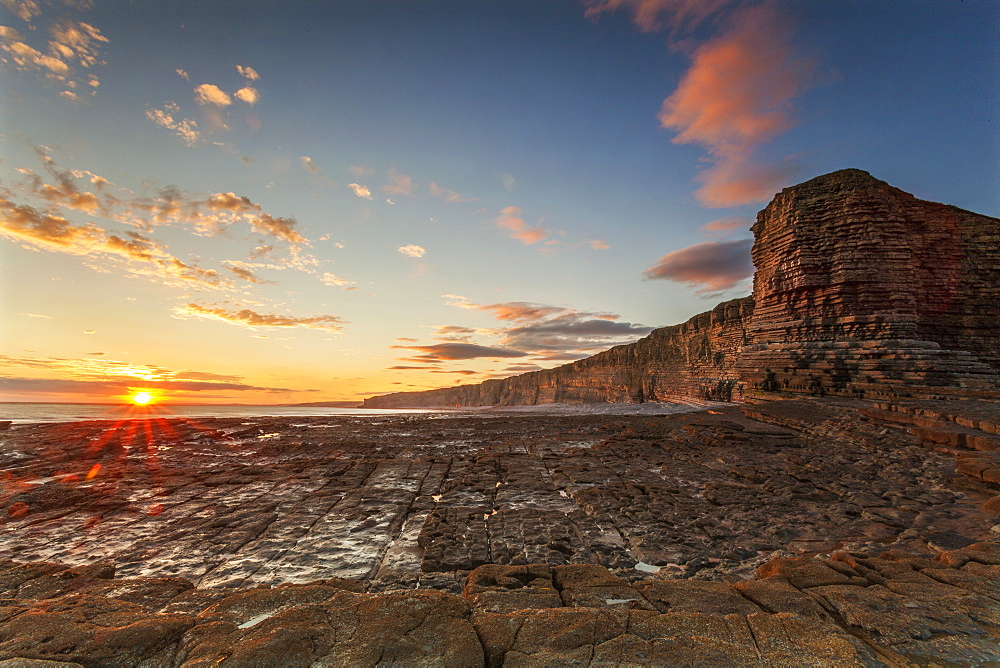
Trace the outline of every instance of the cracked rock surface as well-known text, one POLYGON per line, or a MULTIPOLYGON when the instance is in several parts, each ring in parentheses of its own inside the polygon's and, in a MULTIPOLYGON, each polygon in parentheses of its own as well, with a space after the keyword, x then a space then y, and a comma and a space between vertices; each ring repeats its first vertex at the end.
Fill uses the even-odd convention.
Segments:
POLYGON ((1000 661, 1000 553, 993 502, 998 407, 988 402, 875 403, 836 399, 805 399, 673 415, 512 415, 485 412, 351 417, 161 420, 16 426, 2 433, 0 476, 0 658, 59 661, 84 665, 342 665, 649 665, 678 664, 894 665, 948 661, 965 665, 1000 661))

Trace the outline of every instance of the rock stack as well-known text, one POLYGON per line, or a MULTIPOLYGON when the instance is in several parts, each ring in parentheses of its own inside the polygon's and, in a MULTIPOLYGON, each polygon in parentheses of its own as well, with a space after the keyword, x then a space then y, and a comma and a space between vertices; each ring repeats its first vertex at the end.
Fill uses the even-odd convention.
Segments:
POLYGON ((646 338, 561 367, 478 384, 421 392, 397 393, 366 399, 365 407, 469 406, 591 402, 634 403, 691 399, 738 401, 784 392, 876 398, 958 396, 1000 397, 1000 219, 918 199, 860 170, 847 168, 783 190, 757 217, 752 255, 756 269, 753 296, 726 302, 679 325, 657 329, 646 338))

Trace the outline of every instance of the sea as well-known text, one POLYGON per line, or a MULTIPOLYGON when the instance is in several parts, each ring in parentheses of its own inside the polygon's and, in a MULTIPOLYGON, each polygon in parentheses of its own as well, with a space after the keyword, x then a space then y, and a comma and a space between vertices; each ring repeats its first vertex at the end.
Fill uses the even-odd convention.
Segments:
POLYGON ((266 405, 171 405, 156 404, 144 407, 116 404, 52 403, 0 402, 0 421, 9 421, 15 424, 33 423, 160 418, 197 418, 220 417, 250 418, 263 417, 288 417, 369 416, 431 413, 456 416, 482 415, 491 413, 549 415, 651 415, 655 416, 712 409, 730 404, 692 400, 674 403, 612 404, 548 404, 532 406, 486 407, 463 408, 377 409, 266 405))
POLYGON ((16 424, 31 423, 160 418, 253 417, 313 417, 336 416, 370 416, 391 414, 432 412, 425 409, 375 409, 258 405, 155 405, 144 407, 113 404, 53 403, 0 402, 0 421, 9 421, 16 424))

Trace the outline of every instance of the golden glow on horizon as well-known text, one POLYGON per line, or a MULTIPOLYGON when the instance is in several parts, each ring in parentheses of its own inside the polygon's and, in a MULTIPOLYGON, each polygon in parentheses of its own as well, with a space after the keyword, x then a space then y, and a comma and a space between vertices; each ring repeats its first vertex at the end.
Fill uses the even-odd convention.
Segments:
POLYGON ((152 394, 148 392, 139 392, 133 395, 132 395, 130 399, 133 404, 143 406, 147 405, 153 402, 154 398, 152 394))

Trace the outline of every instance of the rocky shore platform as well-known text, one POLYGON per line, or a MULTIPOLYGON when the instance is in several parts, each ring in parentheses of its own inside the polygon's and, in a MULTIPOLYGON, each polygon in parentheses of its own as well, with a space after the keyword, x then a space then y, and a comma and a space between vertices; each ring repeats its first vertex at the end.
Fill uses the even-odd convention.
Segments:
POLYGON ((800 398, 677 414, 565 415, 471 411, 362 417, 173 419, 16 425, 0 433, 0 666, 321 666, 946 665, 1000 665, 1000 403, 982 400, 865 401, 836 398, 800 398))

